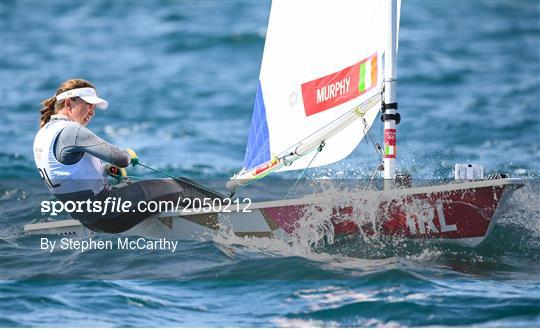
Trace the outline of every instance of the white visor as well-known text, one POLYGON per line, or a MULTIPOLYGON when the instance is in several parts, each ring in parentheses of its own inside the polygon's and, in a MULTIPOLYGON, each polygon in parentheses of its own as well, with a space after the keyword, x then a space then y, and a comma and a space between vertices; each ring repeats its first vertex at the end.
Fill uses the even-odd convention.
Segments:
POLYGON ((95 89, 91 88, 78 88, 63 92, 56 96, 56 100, 58 101, 74 97, 78 97, 90 104, 95 104, 97 108, 104 110, 108 107, 108 102, 105 100, 97 96, 95 89))

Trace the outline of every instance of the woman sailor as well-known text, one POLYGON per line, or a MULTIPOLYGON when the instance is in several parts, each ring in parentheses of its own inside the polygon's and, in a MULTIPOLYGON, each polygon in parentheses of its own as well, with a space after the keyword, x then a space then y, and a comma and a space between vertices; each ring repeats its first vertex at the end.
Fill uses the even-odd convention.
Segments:
POLYGON ((95 88, 90 82, 80 79, 73 79, 62 83, 53 96, 43 101, 41 110, 40 129, 36 135, 33 148, 36 166, 50 191, 61 201, 92 201, 97 201, 104 204, 106 200, 131 201, 131 207, 121 212, 115 210, 78 212, 74 214, 82 224, 94 231, 110 233, 118 233, 130 229, 151 215, 148 211, 142 212, 138 210, 137 204, 142 201, 173 201, 197 198, 218 197, 217 195, 189 184, 169 179, 156 179, 137 181, 118 187, 113 187, 108 184, 106 167, 102 162, 106 162, 118 167, 118 171, 125 173, 124 167, 138 163, 138 157, 132 149, 123 150, 107 142, 96 135, 86 127, 95 115, 95 109, 107 109, 108 101, 98 97, 95 88))

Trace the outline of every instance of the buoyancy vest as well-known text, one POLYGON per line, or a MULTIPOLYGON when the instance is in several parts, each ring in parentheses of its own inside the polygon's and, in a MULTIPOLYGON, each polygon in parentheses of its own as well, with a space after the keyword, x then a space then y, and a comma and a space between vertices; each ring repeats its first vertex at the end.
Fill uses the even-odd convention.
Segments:
POLYGON ((101 160, 87 153, 76 163, 71 165, 66 165, 59 162, 54 153, 54 144, 61 131, 68 125, 79 125, 78 123, 65 120, 55 120, 49 122, 40 129, 36 135, 33 147, 35 162, 41 177, 42 177, 50 191, 54 194, 62 194, 90 190, 95 194, 101 192, 107 185, 107 176, 105 168, 101 160))

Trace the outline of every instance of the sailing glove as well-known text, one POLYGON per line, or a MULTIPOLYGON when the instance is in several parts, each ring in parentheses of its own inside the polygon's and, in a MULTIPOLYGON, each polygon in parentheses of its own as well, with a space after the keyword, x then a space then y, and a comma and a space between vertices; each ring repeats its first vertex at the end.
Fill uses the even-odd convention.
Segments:
POLYGON ((130 156, 131 159, 130 160, 131 165, 134 166, 138 164, 139 163, 139 159, 136 153, 130 148, 126 148, 126 150, 130 156))
POLYGON ((105 167, 106 170, 108 175, 120 181, 127 176, 126 170, 123 168, 115 166, 111 164, 107 164, 105 167))

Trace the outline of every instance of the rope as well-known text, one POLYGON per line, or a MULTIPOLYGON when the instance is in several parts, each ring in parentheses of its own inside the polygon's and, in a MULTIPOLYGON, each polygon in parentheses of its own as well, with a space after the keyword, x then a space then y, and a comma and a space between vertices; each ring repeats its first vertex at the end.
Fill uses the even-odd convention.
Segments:
POLYGON ((371 186, 372 186, 373 181, 376 175, 379 170, 379 168, 375 168, 375 169, 372 174, 370 180, 369 184, 366 186, 366 190, 371 186))
MULTIPOLYGON (((370 129, 366 131, 367 125, 367 124, 366 120, 362 117, 362 121, 364 125, 364 131, 365 137, 364 139, 368 145, 371 144, 374 148, 375 153, 379 156, 382 161, 383 155, 382 150, 380 144, 375 142, 375 137, 374 137, 371 129, 370 129)), ((373 181, 379 168, 377 166, 371 175, 369 183, 366 187, 366 191, 370 186, 372 186, 373 181)))
POLYGON ((375 153, 382 158, 382 150, 379 143, 375 142, 375 137, 372 132, 371 129, 366 129, 367 127, 367 123, 364 117, 361 117, 364 127, 364 132, 365 136, 364 140, 365 140, 367 144, 371 144, 375 150, 375 153))
POLYGON ((140 162, 136 164, 139 165, 143 167, 153 171, 161 174, 173 179, 176 179, 176 177, 169 174, 156 169, 148 166, 140 162))
POLYGON ((232 198, 236 193, 237 192, 251 185, 256 182, 258 182, 258 180, 263 178, 267 176, 265 176, 263 177, 258 179, 254 179, 245 184, 244 184, 241 186, 232 190, 231 191, 228 195, 229 198, 232 198))
POLYGON ((295 182, 291 187, 285 196, 284 199, 287 199, 290 193, 304 175, 306 171, 311 165, 314 160, 319 153, 321 152, 325 145, 325 143, 326 142, 322 141, 313 157, 308 164, 304 169, 295 182))
POLYGON ((218 192, 205 187, 198 184, 194 182, 186 180, 176 176, 171 175, 167 173, 151 167, 144 164, 138 161, 137 165, 139 165, 152 171, 159 173, 168 177, 176 181, 176 182, 186 184, 190 186, 209 193, 215 197, 219 197, 222 198, 223 196, 218 192))

